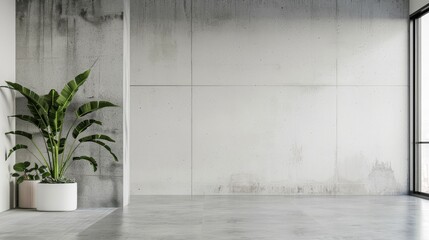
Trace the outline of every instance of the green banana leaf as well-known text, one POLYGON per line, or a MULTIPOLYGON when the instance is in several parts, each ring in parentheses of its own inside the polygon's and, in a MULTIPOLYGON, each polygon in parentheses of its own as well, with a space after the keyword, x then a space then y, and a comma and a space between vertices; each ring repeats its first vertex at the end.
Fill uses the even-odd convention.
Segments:
POLYGON ((17 91, 23 95, 28 101, 39 107, 47 114, 48 110, 48 105, 43 98, 38 95, 38 94, 23 86, 17 83, 6 81, 7 85, 12 88, 12 89, 17 91))
POLYGON ((118 106, 114 104, 106 101, 92 101, 90 102, 89 102, 80 106, 76 112, 77 117, 82 117, 88 114, 103 108, 108 107, 116 107, 118 106))
POLYGON ((80 157, 75 157, 74 156, 73 161, 85 160, 89 162, 93 167, 94 172, 98 171, 97 170, 98 165, 94 158, 86 156, 78 156, 80 157))
POLYGON ((92 142, 97 144, 105 148, 114 158, 117 163, 118 161, 118 159, 116 155, 114 154, 109 146, 103 142, 95 140, 90 140, 86 142, 92 142))
POLYGON ((8 117, 13 117, 21 120, 24 121, 31 123, 37 127, 41 127, 40 123, 37 119, 32 116, 28 115, 13 115, 8 117))
POLYGON ((73 98, 79 89, 79 87, 83 85, 87 79, 90 73, 90 69, 84 72, 75 77, 76 78, 68 82, 62 90, 59 96, 56 100, 56 101, 59 106, 58 110, 61 111, 67 109, 71 102, 73 98))
POLYGON ((20 144, 15 145, 12 149, 10 149, 8 154, 6 158, 6 160, 10 157, 12 153, 18 150, 23 149, 28 149, 28 146, 26 145, 20 144))
POLYGON ((37 120, 42 120, 42 121, 47 127, 49 121, 48 118, 48 109, 49 107, 44 98, 40 96, 36 93, 25 87, 17 83, 6 81, 7 85, 14 90, 19 92, 20 93, 26 98, 28 102, 28 106, 30 111, 37 120))
POLYGON ((108 136, 107 135, 99 134, 93 134, 95 135, 90 135, 82 138, 78 140, 80 141, 78 142, 86 142, 96 140, 105 140, 111 142, 115 142, 115 140, 114 140, 108 136))
POLYGON ((30 111, 30 112, 33 116, 40 124, 40 128, 42 129, 46 129, 49 125, 49 119, 47 114, 46 114, 39 108, 35 105, 29 102, 27 105, 27 107, 30 111))
POLYGON ((16 131, 11 131, 4 134, 7 135, 11 134, 18 135, 19 135, 27 138, 31 140, 32 140, 33 136, 32 134, 22 131, 18 131, 20 130, 16 131))
MULTIPOLYGON (((58 145, 58 141, 55 139, 52 140, 53 144, 55 145, 53 149, 52 146, 51 141, 50 139, 47 139, 46 144, 47 142, 48 149, 50 152, 54 152, 53 151, 54 148, 55 150, 57 143, 58 145)), ((58 153, 61 154, 64 152, 66 140, 65 138, 61 138, 60 143, 58 150, 58 153)))
POLYGON ((51 129, 52 134, 54 134, 54 135, 58 132, 62 125, 64 117, 64 112, 58 110, 58 105, 56 101, 58 99, 59 95, 55 89, 51 89, 49 93, 48 94, 43 96, 49 107, 48 108, 49 125, 51 129))
POLYGON ((77 138, 78 135, 83 132, 93 124, 103 125, 102 124, 102 122, 92 119, 88 119, 90 120, 85 120, 79 123, 74 129, 72 134, 73 138, 77 138))

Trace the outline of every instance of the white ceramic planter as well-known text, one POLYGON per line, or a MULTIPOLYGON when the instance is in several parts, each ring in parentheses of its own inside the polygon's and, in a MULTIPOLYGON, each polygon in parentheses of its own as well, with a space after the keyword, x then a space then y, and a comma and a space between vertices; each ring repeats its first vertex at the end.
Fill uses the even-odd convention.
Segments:
POLYGON ((21 208, 36 208, 36 191, 37 186, 40 181, 38 180, 24 180, 23 182, 18 185, 19 192, 18 193, 18 199, 19 199, 18 203, 18 207, 21 208))
POLYGON ((77 209, 77 183, 54 184, 41 183, 37 184, 36 203, 36 207, 38 211, 72 211, 77 209))

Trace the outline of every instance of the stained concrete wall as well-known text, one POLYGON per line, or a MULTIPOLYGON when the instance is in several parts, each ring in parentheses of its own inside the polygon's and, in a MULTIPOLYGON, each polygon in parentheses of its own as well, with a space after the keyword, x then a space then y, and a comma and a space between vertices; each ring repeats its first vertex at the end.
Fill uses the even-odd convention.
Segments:
MULTIPOLYGON (((14 114, 15 109, 14 98, 11 91, 1 88, 0 91, 0 153, 2 157, 0 160, 0 212, 8 209, 14 206, 14 188, 13 181, 10 176, 10 171, 15 160, 13 155, 6 163, 3 159, 3 157, 8 150, 14 145, 14 137, 6 137, 3 133, 7 132, 13 129, 15 124, 15 120, 6 117, 14 114)), ((4 81, 15 81, 15 26, 14 22, 15 16, 15 1, 13 0, 0 1, 0 30, 2 34, 0 41, 0 85, 5 85, 4 81)))
POLYGON ((410 0, 410 4, 409 13, 411 14, 415 12, 426 5, 429 4, 429 1, 427 0, 410 0))
POLYGON ((131 194, 138 194, 363 194, 405 194, 408 186, 407 113, 408 0, 351 0, 255 1, 169 0, 163 1, 131 0, 131 194))
MULTIPOLYGON (((84 102, 95 100, 108 100, 121 106, 120 108, 113 108, 102 110, 90 117, 102 121, 104 125, 100 128, 93 127, 86 133, 91 134, 98 132, 112 136, 116 141, 112 148, 119 158, 119 163, 114 162, 109 153, 97 146, 82 145, 78 154, 89 154, 99 161, 99 169, 95 173, 87 162, 76 162, 70 170, 68 176, 74 178, 78 181, 79 207, 106 207, 121 206, 123 198, 123 96, 124 92, 123 81, 124 74, 123 70, 124 62, 123 50, 124 34, 124 26, 123 17, 124 5, 123 1, 111 0, 82 0, 78 1, 72 0, 17 0, 16 22, 17 54, 16 58, 17 70, 17 82, 24 84, 40 93, 47 93, 52 87, 60 91, 66 82, 90 67, 98 59, 87 82, 76 97, 71 109, 74 110, 84 102)), ((21 98, 17 99, 17 113, 25 110, 25 101, 21 98)), ((30 155, 20 152, 16 155, 19 161, 32 160, 30 155)), ((16 128, 26 130, 35 131, 19 121, 16 128)), ((73 112, 67 121, 66 126, 70 125, 73 116, 73 112)))

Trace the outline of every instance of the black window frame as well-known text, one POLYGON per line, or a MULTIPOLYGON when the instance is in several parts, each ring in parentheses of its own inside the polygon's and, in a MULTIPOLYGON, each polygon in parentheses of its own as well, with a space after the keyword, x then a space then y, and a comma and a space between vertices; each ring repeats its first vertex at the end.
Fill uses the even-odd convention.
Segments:
POLYGON ((420 142, 415 131, 418 131, 419 123, 417 114, 419 114, 417 107, 419 95, 418 93, 419 81, 418 77, 419 65, 418 59, 420 55, 416 52, 420 49, 418 48, 419 32, 419 19, 429 13, 429 3, 422 8, 411 15, 410 16, 410 32, 409 36, 410 50, 409 58, 410 66, 410 160, 410 195, 429 199, 429 193, 420 192, 418 186, 420 179, 418 164, 418 160, 417 158, 420 144, 429 144, 429 142, 420 142))

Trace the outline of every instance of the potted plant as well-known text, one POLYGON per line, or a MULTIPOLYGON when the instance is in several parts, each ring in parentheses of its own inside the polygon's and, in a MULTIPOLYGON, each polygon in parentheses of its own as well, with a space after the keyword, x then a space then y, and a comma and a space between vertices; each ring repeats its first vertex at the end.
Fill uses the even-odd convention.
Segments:
POLYGON ((11 116, 28 123, 34 126, 39 134, 35 134, 23 131, 13 131, 8 133, 22 136, 27 139, 32 149, 26 144, 18 144, 11 148, 5 160, 14 152, 20 150, 25 150, 32 154, 37 162, 41 165, 46 167, 47 174, 44 174, 41 182, 37 184, 36 199, 36 209, 42 211, 71 211, 77 209, 77 183, 72 179, 66 177, 67 169, 76 161, 87 161, 92 167, 95 172, 97 169, 97 161, 91 156, 79 155, 77 151, 82 144, 97 144, 109 152, 115 161, 119 161, 117 157, 112 151, 106 142, 115 142, 111 137, 101 134, 96 134, 80 137, 91 125, 103 125, 100 121, 86 118, 89 114, 106 107, 115 107, 116 105, 106 101, 91 101, 80 106, 74 113, 74 121, 66 131, 64 124, 65 116, 74 97, 80 88, 86 81, 89 76, 90 69, 78 75, 74 79, 67 83, 60 93, 54 89, 50 90, 48 94, 44 95, 40 95, 33 91, 17 83, 9 82, 4 87, 18 92, 26 98, 27 102, 27 106, 30 114, 24 116, 23 114, 11 116), (39 144, 36 140, 36 137, 40 139, 39 144))
POLYGON ((36 204, 35 197, 37 182, 38 184, 43 176, 48 176, 49 174, 46 170, 46 166, 39 167, 37 163, 34 163, 34 167, 30 168, 31 163, 27 161, 25 162, 16 163, 13 168, 16 172, 10 175, 17 178, 16 182, 18 186, 18 208, 36 208, 36 204))

